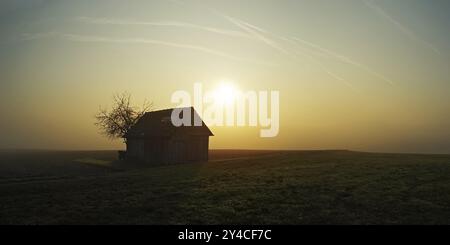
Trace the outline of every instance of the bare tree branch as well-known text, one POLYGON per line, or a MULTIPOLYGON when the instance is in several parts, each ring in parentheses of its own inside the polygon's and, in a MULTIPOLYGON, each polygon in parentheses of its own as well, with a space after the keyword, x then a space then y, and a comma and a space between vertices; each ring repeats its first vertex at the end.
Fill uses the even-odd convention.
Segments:
POLYGON ((148 103, 146 100, 141 108, 132 105, 131 100, 131 95, 127 92, 119 94, 115 94, 113 97, 113 101, 114 105, 110 110, 100 107, 98 112, 95 117, 96 119, 95 125, 99 127, 102 134, 103 134, 111 139, 119 138, 123 138, 133 125, 135 125, 140 118, 147 112, 151 111, 154 103, 148 103))

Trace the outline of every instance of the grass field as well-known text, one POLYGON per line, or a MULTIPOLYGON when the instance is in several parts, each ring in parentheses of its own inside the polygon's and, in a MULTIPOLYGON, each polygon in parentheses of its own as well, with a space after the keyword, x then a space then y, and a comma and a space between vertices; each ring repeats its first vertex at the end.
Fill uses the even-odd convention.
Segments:
POLYGON ((0 152, 0 224, 450 224, 450 155, 388 154, 365 153, 345 151, 246 151, 216 150, 211 152, 211 162, 149 167, 141 164, 126 164, 116 161, 116 151, 93 152, 60 152, 32 151, 0 152))

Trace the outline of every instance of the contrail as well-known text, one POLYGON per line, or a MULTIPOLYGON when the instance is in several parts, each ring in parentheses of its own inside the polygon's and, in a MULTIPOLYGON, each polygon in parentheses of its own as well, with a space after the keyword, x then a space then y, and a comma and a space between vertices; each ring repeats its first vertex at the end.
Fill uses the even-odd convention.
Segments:
POLYGON ((294 54, 304 56, 314 63, 324 72, 336 80, 337 80, 343 83, 352 90, 359 93, 360 91, 355 88, 350 82, 333 72, 329 69, 319 60, 313 56, 306 53, 305 52, 301 53, 297 51, 294 50, 294 54))
POLYGON ((152 39, 136 38, 114 38, 99 36, 95 36, 72 34, 64 33, 51 32, 47 33, 36 33, 32 34, 26 33, 22 34, 21 40, 24 41, 39 39, 43 38, 56 37, 71 41, 78 42, 93 42, 112 43, 135 44, 145 44, 160 45, 178 48, 193 50, 198 51, 233 60, 253 63, 261 65, 270 66, 277 66, 276 64, 268 62, 234 56, 224 52, 212 49, 206 47, 187 44, 176 43, 172 42, 165 41, 152 39))
POLYGON ((263 42, 272 47, 284 53, 289 55, 289 53, 280 46, 268 39, 261 35, 256 31, 249 27, 248 28, 249 24, 228 16, 223 15, 221 16, 225 18, 232 23, 240 28, 246 32, 239 31, 219 29, 220 28, 209 27, 183 22, 171 21, 153 22, 131 21, 112 19, 100 18, 84 17, 77 17, 76 20, 88 23, 95 24, 125 25, 141 25, 150 26, 171 27, 190 28, 223 35, 236 37, 247 38, 251 38, 256 39, 263 42))
MULTIPOLYGON (((289 52, 276 42, 266 37, 260 33, 277 37, 279 39, 291 42, 292 40, 271 33, 261 28, 244 21, 214 11, 214 12, 246 32, 220 29, 211 27, 207 27, 190 23, 173 21, 151 22, 135 21, 131 21, 116 19, 99 18, 85 17, 86 16, 77 17, 76 20, 94 24, 126 25, 139 25, 152 26, 171 27, 190 28, 215 33, 229 36, 251 38, 261 41, 267 45, 287 55, 292 56, 292 52, 289 52)), ((390 80, 379 74, 371 70, 367 67, 348 58, 337 54, 313 44, 307 43, 310 47, 311 46, 323 52, 319 53, 313 51, 309 51, 316 55, 325 56, 329 56, 330 54, 341 61, 357 66, 374 75, 388 82, 392 83, 390 80)), ((312 57, 307 57, 313 60, 328 74, 338 80, 343 81, 344 79, 327 70, 324 65, 312 57)), ((297 42, 302 41, 301 39, 295 38, 297 42)), ((225 54, 218 54, 214 52, 218 55, 225 57, 225 54)), ((206 52, 212 53, 211 50, 205 51, 206 52)))
POLYGON ((104 42, 115 43, 138 44, 151 44, 168 46, 172 47, 189 49, 194 50, 200 51, 211 54, 231 59, 240 60, 240 58, 236 57, 220 51, 218 51, 201 46, 190 45, 170 42, 151 39, 133 38, 113 38, 97 36, 89 36, 73 34, 61 34, 61 38, 62 37, 71 41, 82 42, 104 42))
MULTIPOLYGON (((319 53, 312 51, 315 55, 333 57, 342 62, 353 65, 367 72, 372 75, 385 81, 393 85, 393 81, 380 74, 374 71, 365 65, 355 61, 345 56, 329 50, 322 47, 318 45, 311 43, 299 38, 290 38, 284 37, 270 32, 264 29, 251 24, 247 22, 242 21, 235 18, 228 17, 229 21, 240 22, 240 24, 264 34, 272 36, 278 39, 292 43, 292 39, 298 44, 298 42, 313 48, 321 53, 319 53)), ((276 42, 265 37, 262 38, 258 38, 273 47, 283 52, 284 53, 291 54, 285 50, 275 43, 276 42)), ((327 70, 326 72, 339 80, 344 80, 338 76, 334 75, 327 70)), ((321 62, 320 65, 322 68, 326 68, 321 62)), ((315 58, 310 57, 311 60, 315 58)))
POLYGON ((290 53, 274 41, 270 39, 265 37, 265 36, 260 34, 258 29, 253 28, 252 26, 247 23, 236 18, 231 17, 226 15, 222 15, 222 17, 226 18, 228 21, 234 24, 245 31, 250 34, 256 39, 281 52, 287 55, 290 55, 290 53))
MULTIPOLYGON (((220 12, 213 8, 202 5, 197 4, 198 6, 207 10, 212 13, 225 19, 234 24, 248 33, 257 40, 261 41, 273 48, 283 53, 291 56, 291 53, 286 50, 279 44, 263 35, 263 34, 271 36, 283 41, 295 44, 300 47, 299 43, 301 39, 295 40, 272 33, 264 29, 251 24, 241 20, 226 15, 220 12)), ((372 70, 368 67, 349 58, 344 56, 325 49, 317 45, 311 43, 307 43, 310 45, 305 45, 305 41, 303 40, 303 47, 310 46, 306 48, 308 52, 312 53, 317 56, 326 57, 330 57, 330 55, 335 58, 342 62, 356 66, 377 77, 392 84, 394 83, 391 80, 380 74, 372 70), (311 49, 312 46, 316 49, 311 49)), ((323 70, 328 74, 337 80, 342 81, 355 90, 352 85, 341 77, 335 74, 328 69, 327 69, 325 65, 317 59, 310 55, 302 54, 315 63, 323 70)), ((299 53, 295 52, 294 58, 298 58, 299 53)))
POLYGON ((440 55, 441 54, 440 52, 435 46, 421 38, 417 35, 410 29, 402 24, 393 17, 386 12, 383 8, 377 5, 374 1, 370 0, 363 0, 366 6, 367 6, 374 11, 380 16, 390 22, 411 39, 423 44, 423 45, 432 50, 436 53, 440 55))
POLYGON ((55 32, 46 32, 44 33, 24 33, 20 34, 20 37, 18 41, 28 41, 40 39, 52 37, 56 36, 58 34, 55 32))
POLYGON ((195 24, 183 22, 171 21, 150 22, 136 21, 131 21, 114 19, 98 18, 86 17, 77 17, 76 20, 88 23, 95 24, 123 25, 135 25, 167 27, 172 27, 189 28, 224 35, 238 37, 250 38, 251 36, 245 33, 240 31, 228 30, 211 27, 203 26, 195 24))
POLYGON ((370 74, 383 80, 391 84, 391 86, 394 82, 390 79, 379 73, 374 71, 367 66, 361 63, 355 61, 350 58, 343 55, 324 48, 320 46, 306 41, 297 37, 293 37, 292 39, 305 45, 307 45, 320 51, 324 54, 326 54, 331 57, 333 57, 342 62, 356 66, 370 74))
MULTIPOLYGON (((259 33, 264 33, 264 34, 273 36, 279 39, 292 42, 287 38, 274 34, 261 28, 255 26, 239 19, 227 16, 220 13, 214 10, 213 11, 217 14, 225 18, 229 21, 250 33, 257 39, 287 55, 292 56, 292 53, 287 51, 274 41, 259 33)), ((317 65, 326 73, 335 79, 339 81, 344 83, 348 87, 356 92, 358 92, 351 83, 344 79, 328 69, 324 64, 312 56, 304 53, 301 55, 305 56, 317 65)), ((299 54, 298 52, 293 52, 295 53, 294 58, 297 59, 299 54)))

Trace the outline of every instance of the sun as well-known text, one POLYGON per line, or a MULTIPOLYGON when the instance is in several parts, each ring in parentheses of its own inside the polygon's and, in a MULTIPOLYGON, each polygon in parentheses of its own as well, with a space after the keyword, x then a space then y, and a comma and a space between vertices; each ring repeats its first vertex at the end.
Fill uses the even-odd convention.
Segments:
POLYGON ((234 104, 236 96, 237 91, 235 87, 232 82, 228 81, 221 81, 219 85, 214 92, 214 96, 217 102, 222 105, 229 106, 234 104))

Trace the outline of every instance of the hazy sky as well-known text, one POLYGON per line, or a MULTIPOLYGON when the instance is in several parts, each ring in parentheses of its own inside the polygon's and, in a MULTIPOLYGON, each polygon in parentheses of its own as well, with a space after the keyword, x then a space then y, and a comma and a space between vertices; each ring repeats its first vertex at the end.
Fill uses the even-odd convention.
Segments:
POLYGON ((450 153, 450 14, 450 1, 446 0, 340 0, 292 0, 202 1, 174 0, 170 1, 78 0, 1 0, 0 6, 0 148, 101 149, 115 149, 123 147, 120 141, 110 141, 99 134, 92 122, 99 105, 109 105, 114 92, 129 91, 140 105, 145 98, 154 102, 156 109, 174 107, 169 98, 173 91, 181 89, 191 91, 195 81, 212 88, 226 77, 242 90, 280 90, 280 134, 275 138, 260 139, 258 128, 215 127, 211 148, 320 149, 345 149, 373 151, 450 153))

